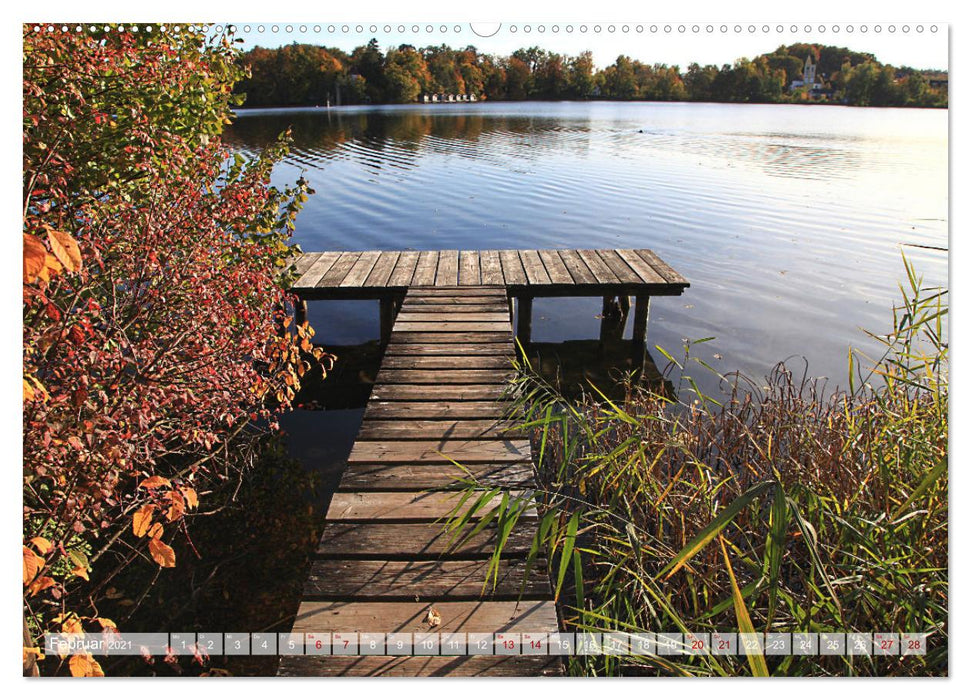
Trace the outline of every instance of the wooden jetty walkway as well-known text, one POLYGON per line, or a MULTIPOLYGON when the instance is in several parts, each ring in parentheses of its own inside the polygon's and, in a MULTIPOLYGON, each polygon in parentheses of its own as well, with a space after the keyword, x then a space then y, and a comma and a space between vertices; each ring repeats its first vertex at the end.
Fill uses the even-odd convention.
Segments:
MULTIPOLYGON (((467 475, 452 462, 459 462, 486 486, 512 492, 532 488, 534 475, 528 437, 511 433, 504 421, 510 407, 501 399, 515 353, 512 328, 512 299, 518 302, 520 340, 528 342, 529 303, 535 296, 597 295, 636 296, 635 346, 641 324, 645 333, 649 296, 681 294, 688 282, 648 250, 555 251, 463 251, 307 253, 295 265, 300 278, 292 289, 304 299, 380 298, 385 352, 347 468, 331 502, 292 632, 307 634, 409 633, 416 636, 449 633, 551 633, 559 630, 556 609, 543 561, 525 579, 525 562, 536 525, 535 514, 520 519, 506 544, 495 587, 483 585, 497 530, 492 525, 457 547, 443 532, 442 519, 457 504, 458 494, 448 487, 467 475), (439 625, 428 622, 430 606, 440 618, 439 625)), ((365 654, 361 647, 356 654, 281 656, 280 676, 560 675, 563 660, 553 655, 424 655, 365 654)))

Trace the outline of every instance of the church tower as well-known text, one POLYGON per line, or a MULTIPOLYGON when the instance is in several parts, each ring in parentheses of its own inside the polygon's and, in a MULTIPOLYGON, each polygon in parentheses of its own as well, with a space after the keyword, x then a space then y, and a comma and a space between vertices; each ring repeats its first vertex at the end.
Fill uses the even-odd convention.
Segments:
POLYGON ((807 56, 804 66, 803 77, 803 84, 811 88, 815 85, 816 69, 816 65, 813 63, 811 54, 807 56))

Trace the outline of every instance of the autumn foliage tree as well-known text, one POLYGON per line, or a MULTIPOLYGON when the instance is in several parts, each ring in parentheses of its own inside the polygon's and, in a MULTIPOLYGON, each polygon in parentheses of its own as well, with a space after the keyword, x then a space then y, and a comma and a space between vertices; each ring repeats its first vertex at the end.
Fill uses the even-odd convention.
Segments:
MULTIPOLYGON (((38 31, 26 24, 23 36, 23 323, 24 401, 23 424, 24 618, 33 631, 95 631, 125 624, 102 616, 104 596, 114 576, 134 566, 145 567, 149 582, 164 568, 177 565, 180 542, 188 540, 193 515, 226 491, 221 485, 239 480, 245 465, 235 458, 237 442, 254 439, 292 401, 302 376, 315 362, 332 360, 310 344, 311 329, 287 324, 289 239, 300 204, 311 191, 302 180, 283 190, 270 186, 271 167, 286 151, 285 141, 252 160, 228 153, 219 138, 234 105, 233 84, 243 76, 231 36, 189 27, 142 27, 93 32, 38 31)), ((77 655, 68 662, 73 675, 99 675, 95 659, 77 655)))

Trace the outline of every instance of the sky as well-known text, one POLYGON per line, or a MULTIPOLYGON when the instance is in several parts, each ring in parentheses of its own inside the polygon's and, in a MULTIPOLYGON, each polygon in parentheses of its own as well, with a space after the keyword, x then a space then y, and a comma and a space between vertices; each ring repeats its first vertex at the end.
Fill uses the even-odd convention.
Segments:
POLYGON ((544 21, 470 22, 391 19, 374 21, 364 18, 348 21, 247 22, 231 20, 246 50, 257 45, 270 48, 296 42, 330 46, 350 51, 376 37, 382 49, 406 43, 418 46, 445 44, 458 49, 472 44, 482 52, 503 55, 534 45, 558 53, 573 55, 589 49, 598 68, 613 63, 622 53, 646 63, 664 63, 684 68, 691 63, 723 65, 743 56, 749 58, 772 51, 782 44, 805 42, 845 46, 853 50, 872 53, 883 63, 922 69, 948 69, 948 24, 936 22, 785 22, 766 20, 694 21, 688 20, 668 22, 639 19, 611 21, 544 21))

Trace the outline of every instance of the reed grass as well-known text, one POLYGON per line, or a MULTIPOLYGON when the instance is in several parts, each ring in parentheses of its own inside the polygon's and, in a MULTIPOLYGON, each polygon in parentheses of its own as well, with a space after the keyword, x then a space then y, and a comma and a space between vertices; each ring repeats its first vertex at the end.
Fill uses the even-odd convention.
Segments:
POLYGON ((498 563, 505 537, 528 506, 539 503, 541 515, 530 556, 531 564, 547 560, 564 628, 575 631, 766 632, 930 632, 925 656, 762 656, 572 656, 567 663, 575 675, 777 675, 800 676, 887 675, 916 676, 947 675, 948 621, 948 398, 947 291, 926 287, 905 258, 906 279, 887 334, 875 335, 883 354, 871 359, 850 351, 848 388, 829 392, 823 383, 780 363, 762 383, 737 375, 721 376, 722 395, 705 396, 690 373, 713 370, 691 355, 693 343, 687 343, 680 358, 664 353, 678 379, 673 394, 628 383, 623 401, 612 401, 594 387, 579 400, 567 401, 524 362, 511 388, 522 427, 532 432, 539 488, 489 507, 492 491, 470 479, 465 482, 465 508, 457 509, 447 525, 458 538, 469 535, 475 517, 498 524, 500 538, 491 562, 498 563))

